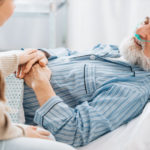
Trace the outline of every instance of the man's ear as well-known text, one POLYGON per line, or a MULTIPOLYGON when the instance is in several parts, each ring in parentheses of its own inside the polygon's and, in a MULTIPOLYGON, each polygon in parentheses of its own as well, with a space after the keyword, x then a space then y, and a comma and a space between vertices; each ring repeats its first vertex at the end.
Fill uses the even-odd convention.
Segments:
POLYGON ((0 101, 6 102, 5 95, 5 83, 1 70, 0 72, 0 101))

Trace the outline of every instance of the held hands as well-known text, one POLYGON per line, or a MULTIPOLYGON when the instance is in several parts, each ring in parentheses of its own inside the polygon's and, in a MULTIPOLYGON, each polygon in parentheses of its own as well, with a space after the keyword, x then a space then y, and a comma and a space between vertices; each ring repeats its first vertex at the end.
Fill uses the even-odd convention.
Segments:
POLYGON ((23 63, 28 62, 24 65, 20 65, 18 70, 17 77, 21 78, 25 78, 24 79, 27 85, 33 89, 36 95, 38 101, 40 105, 42 105, 49 99, 53 96, 57 96, 56 95, 50 83, 51 71, 46 65, 48 62, 47 57, 46 59, 45 53, 41 51, 37 51, 33 50, 33 51, 30 50, 23 54, 27 55, 31 54, 36 53, 36 57, 31 57, 31 60, 27 59, 27 57, 26 56, 22 56, 25 61, 22 61, 23 63))
POLYGON ((22 78, 26 75, 25 74, 29 72, 33 65, 37 62, 39 62, 40 66, 45 67, 48 62, 48 61, 44 52, 37 50, 26 50, 22 52, 21 52, 19 56, 19 64, 18 71, 16 76, 18 77, 16 78, 22 78))

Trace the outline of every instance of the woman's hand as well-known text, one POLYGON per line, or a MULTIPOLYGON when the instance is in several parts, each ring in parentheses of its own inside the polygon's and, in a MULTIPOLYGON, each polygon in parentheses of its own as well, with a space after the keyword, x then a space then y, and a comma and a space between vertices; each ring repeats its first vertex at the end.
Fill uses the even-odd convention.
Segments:
POLYGON ((31 69, 34 64, 38 62, 39 63, 41 67, 45 67, 48 62, 48 61, 44 52, 37 50, 27 50, 23 52, 23 54, 22 52, 20 56, 21 64, 25 63, 23 64, 25 65, 21 65, 18 67, 18 71, 16 77, 19 78, 24 78, 25 74, 27 74, 31 69))
POLYGON ((27 51, 22 51, 19 55, 19 65, 21 65, 25 64, 33 59, 37 57, 37 50, 25 50, 27 51))
POLYGON ((46 130, 38 130, 36 126, 28 126, 26 127, 25 128, 25 135, 26 137, 35 138, 45 139, 49 140, 51 139, 47 136, 50 136, 50 132, 49 132, 46 130))

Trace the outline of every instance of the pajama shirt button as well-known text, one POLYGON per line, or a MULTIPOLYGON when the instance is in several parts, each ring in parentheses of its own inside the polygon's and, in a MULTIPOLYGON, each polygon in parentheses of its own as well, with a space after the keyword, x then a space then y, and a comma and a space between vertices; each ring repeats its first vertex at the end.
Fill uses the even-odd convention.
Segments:
POLYGON ((91 55, 90 58, 91 60, 95 60, 96 56, 95 58, 95 55, 91 55))

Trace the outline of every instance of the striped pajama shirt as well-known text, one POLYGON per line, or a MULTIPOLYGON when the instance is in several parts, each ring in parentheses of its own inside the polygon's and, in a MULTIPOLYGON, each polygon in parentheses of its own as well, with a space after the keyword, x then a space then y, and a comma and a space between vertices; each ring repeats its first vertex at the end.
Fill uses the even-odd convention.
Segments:
POLYGON ((150 93, 150 72, 144 71, 137 66, 132 66, 126 62, 117 60, 120 56, 118 48, 112 45, 104 45, 100 44, 90 51, 80 52, 73 52, 66 49, 45 50, 51 55, 48 65, 52 72, 51 83, 57 95, 50 99, 40 108, 36 99, 35 95, 31 89, 25 85, 24 94, 24 112, 25 110, 26 123, 31 124, 35 123, 49 130, 55 137, 57 141, 63 142, 77 147, 85 145, 103 135, 111 131, 128 122, 140 114, 148 101, 150 93))

